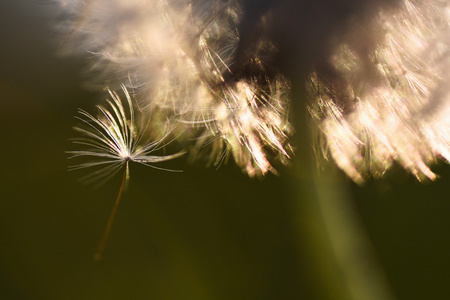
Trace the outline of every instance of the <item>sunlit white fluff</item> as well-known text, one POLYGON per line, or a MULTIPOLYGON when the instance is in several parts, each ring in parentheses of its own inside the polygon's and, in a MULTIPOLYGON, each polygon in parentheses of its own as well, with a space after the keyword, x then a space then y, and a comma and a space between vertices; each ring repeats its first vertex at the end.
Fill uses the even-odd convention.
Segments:
POLYGON ((356 54, 355 50, 348 45, 343 44, 336 49, 333 59, 334 65, 343 76, 345 83, 340 86, 340 91, 328 92, 334 88, 313 74, 311 88, 314 101, 312 112, 317 118, 326 141, 326 148, 338 165, 342 169, 356 182, 361 182, 370 175, 380 178, 395 161, 420 179, 425 178, 434 179, 436 176, 429 166, 440 157, 450 162, 450 29, 449 2, 436 0, 416 1, 405 0, 397 11, 380 14, 374 22, 380 33, 384 33, 381 41, 370 55, 368 62, 356 54), (346 108, 339 105, 343 101, 339 96, 348 98, 346 108), (374 70, 367 71, 367 64, 374 70))
POLYGON ((291 132, 287 119, 288 108, 285 96, 288 85, 281 75, 269 84, 270 88, 263 89, 256 80, 227 80, 226 75, 233 76, 231 69, 239 38, 238 28, 240 15, 240 5, 236 0, 225 1, 215 0, 211 1, 135 0, 129 1, 107 0, 101 1, 73 1, 65 3, 69 21, 67 29, 68 38, 64 50, 69 52, 88 51, 94 55, 95 60, 92 66, 97 82, 106 82, 114 89, 115 84, 124 84, 139 97, 141 106, 148 111, 161 110, 169 117, 174 116, 198 137, 193 153, 202 149, 208 144, 212 144, 211 159, 219 165, 223 157, 231 153, 237 164, 251 176, 265 174, 269 171, 276 172, 269 162, 267 150, 286 161, 290 147, 287 143, 287 137, 291 132))
POLYGON ((208 140, 215 152, 212 157, 214 165, 219 165, 225 158, 227 151, 231 151, 234 159, 244 172, 251 176, 265 175, 267 172, 278 173, 267 158, 268 153, 276 157, 284 164, 293 152, 286 141, 293 130, 287 120, 286 110, 284 101, 286 101, 286 83, 276 81, 272 84, 270 93, 266 94, 258 88, 258 84, 250 82, 240 81, 224 87, 220 94, 216 95, 221 101, 211 106, 211 110, 206 114, 193 121, 183 121, 193 126, 199 125, 206 128, 199 140, 199 146, 204 144, 204 139, 208 140))
MULTIPOLYGON (((236 53, 241 37, 239 31, 242 14, 240 2, 235 0, 184 1, 172 0, 99 0, 95 1, 59 0, 68 17, 65 26, 68 37, 65 52, 90 52, 93 57, 92 67, 97 83, 116 89, 123 83, 139 98, 141 106, 152 112, 158 110, 165 116, 177 118, 196 141, 190 155, 197 158, 206 152, 217 165, 230 152, 238 165, 250 175, 262 175, 275 170, 269 161, 272 156, 284 162, 292 155, 288 139, 292 132, 289 122, 288 82, 281 74, 265 78, 258 75, 242 78, 235 76, 236 53)), ((311 72, 309 80, 310 111, 323 137, 324 144, 320 146, 326 157, 331 156, 340 168, 356 182, 362 182, 369 176, 380 177, 396 162, 420 179, 436 177, 429 166, 440 157, 450 161, 450 123, 449 119, 450 105, 449 87, 450 79, 450 3, 444 0, 399 0, 398 5, 385 11, 374 11, 377 15, 361 30, 349 27, 347 36, 354 35, 351 41, 335 41, 329 61, 340 77, 338 81, 327 81, 317 72, 311 72), (369 33, 377 42, 363 54, 359 44, 369 38, 361 33, 369 33)), ((260 40, 258 49, 264 48, 265 57, 272 57, 278 52, 270 41, 260 40)), ((252 65, 260 74, 265 71, 264 61, 257 52, 252 54, 252 65)))

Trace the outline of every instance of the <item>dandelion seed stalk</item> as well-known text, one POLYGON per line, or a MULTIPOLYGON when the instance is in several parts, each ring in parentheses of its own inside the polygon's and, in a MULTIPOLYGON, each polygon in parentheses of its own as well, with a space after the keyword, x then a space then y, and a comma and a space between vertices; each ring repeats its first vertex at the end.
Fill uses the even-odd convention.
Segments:
POLYGON ((129 165, 128 167, 129 162, 127 161, 124 172, 121 184, 118 193, 117 197, 109 218, 105 229, 99 244, 96 252, 94 256, 94 260, 97 261, 101 260, 105 246, 111 230, 115 217, 118 206, 123 192, 129 179, 129 165))

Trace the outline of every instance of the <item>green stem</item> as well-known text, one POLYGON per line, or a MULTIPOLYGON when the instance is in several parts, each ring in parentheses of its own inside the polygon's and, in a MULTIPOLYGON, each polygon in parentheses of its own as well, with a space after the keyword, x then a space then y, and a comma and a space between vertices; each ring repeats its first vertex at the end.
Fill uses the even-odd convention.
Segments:
POLYGON ((327 164, 327 169, 319 174, 317 165, 313 159, 311 143, 312 139, 304 101, 305 90, 300 88, 294 91, 293 100, 297 102, 293 104, 296 133, 296 154, 294 176, 297 201, 297 208, 299 213, 298 224, 301 235, 305 237, 310 249, 308 256, 313 281, 317 284, 316 289, 321 292, 320 299, 345 300, 390 300, 394 299, 380 267, 376 261, 373 249, 363 230, 352 205, 347 183, 343 180, 342 175, 333 164, 327 164))

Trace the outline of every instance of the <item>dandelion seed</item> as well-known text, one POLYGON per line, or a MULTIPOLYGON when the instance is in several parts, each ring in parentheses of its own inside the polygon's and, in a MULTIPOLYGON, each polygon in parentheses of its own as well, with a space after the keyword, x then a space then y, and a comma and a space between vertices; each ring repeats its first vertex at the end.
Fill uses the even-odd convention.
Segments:
POLYGON ((165 135, 155 142, 149 142, 144 136, 147 127, 145 119, 141 119, 141 125, 137 126, 134 107, 130 96, 125 87, 122 87, 127 102, 128 110, 126 110, 123 102, 116 92, 110 92, 112 101, 108 100, 108 107, 98 106, 99 115, 95 117, 83 110, 79 110, 81 117, 76 117, 86 126, 74 128, 84 136, 74 140, 74 143, 88 148, 84 150, 68 151, 71 159, 80 157, 93 159, 93 161, 79 164, 69 168, 73 170, 100 167, 82 179, 89 181, 106 181, 116 174, 120 169, 124 168, 123 179, 111 214, 96 254, 95 259, 100 259, 115 216, 122 193, 129 179, 129 162, 133 162, 161 170, 180 172, 176 170, 172 170, 154 166, 155 163, 171 160, 182 156, 184 152, 164 156, 149 155, 169 144, 165 141, 171 131, 169 129, 165 135))
POLYGON ((167 130, 166 134, 158 140, 153 142, 144 139, 144 134, 147 126, 145 118, 141 120, 141 125, 137 127, 135 112, 131 98, 125 87, 123 87, 123 91, 126 97, 128 108, 127 112, 117 93, 110 91, 112 101, 107 100, 109 107, 97 106, 100 113, 98 117, 95 117, 83 110, 80 110, 81 117, 76 117, 85 125, 85 128, 79 127, 73 128, 85 137, 75 138, 73 143, 91 148, 84 150, 67 151, 71 154, 70 159, 78 157, 86 157, 93 158, 95 161, 80 164, 70 167, 70 170, 75 170, 87 168, 100 167, 100 169, 93 172, 82 179, 90 181, 101 180, 105 181, 113 176, 125 165, 126 173, 129 173, 128 168, 129 162, 133 162, 141 164, 157 169, 169 171, 178 171, 157 167, 152 164, 173 159, 182 156, 184 152, 171 155, 159 156, 150 154, 162 148, 168 144, 165 141, 171 130, 167 130))

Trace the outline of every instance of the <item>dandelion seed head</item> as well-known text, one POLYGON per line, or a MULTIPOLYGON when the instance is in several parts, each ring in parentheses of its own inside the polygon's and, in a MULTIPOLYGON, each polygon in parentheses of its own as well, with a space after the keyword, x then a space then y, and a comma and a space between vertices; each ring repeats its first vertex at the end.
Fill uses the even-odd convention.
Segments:
MULTIPOLYGON (((153 131, 160 131, 161 120, 177 120, 194 145, 187 145, 194 160, 206 155, 212 164, 219 165, 230 156, 244 172, 252 176, 260 176, 274 171, 273 160, 286 162, 292 154, 289 138, 293 131, 289 121, 289 82, 273 63, 286 46, 273 33, 277 32, 272 26, 284 28, 287 37, 295 37, 281 20, 284 4, 295 3, 294 8, 309 7, 323 24, 311 24, 301 41, 288 41, 289 45, 298 44, 310 61, 304 63, 311 66, 307 84, 310 113, 323 141, 319 150, 327 157, 331 157, 348 176, 359 183, 371 176, 379 178, 397 163, 420 179, 436 177, 430 166, 438 159, 450 160, 449 122, 450 100, 448 83, 450 79, 450 3, 442 0, 363 1, 354 7, 345 1, 345 11, 333 12, 334 3, 327 7, 288 0, 281 3, 269 2, 250 20, 247 2, 233 0, 223 1, 134 0, 60 1, 69 19, 64 24, 68 36, 65 52, 90 52, 93 57, 92 71, 99 82, 117 90, 121 83, 137 97, 143 114, 160 115, 147 125, 153 131), (256 31, 253 36, 243 28, 243 22, 256 31)), ((138 156, 149 149, 131 146, 112 128, 123 125, 112 123, 109 137, 113 142, 105 148, 111 148, 119 161, 145 161, 138 156)), ((102 123, 110 122, 108 115, 103 112, 102 123)), ((94 122, 93 116, 83 115, 94 122)), ((128 127, 129 132, 138 130, 128 127)))
MULTIPOLYGON (((186 125, 186 131, 202 135, 196 146, 214 148, 210 155, 212 161, 223 161, 224 153, 230 153, 239 166, 250 175, 264 174, 271 170, 275 172, 269 161, 266 150, 270 148, 272 152, 279 152, 284 158, 288 157, 286 149, 288 131, 287 116, 288 108, 279 104, 281 90, 288 88, 284 80, 277 79, 262 88, 258 82, 262 78, 233 79, 234 58, 239 41, 238 27, 241 13, 238 1, 196 1, 136 0, 129 2, 115 1, 75 2, 68 11, 74 16, 68 26, 70 45, 77 44, 77 49, 84 49, 95 55, 96 61, 92 66, 99 81, 106 79, 114 89, 114 81, 125 82, 127 88, 139 97, 141 107, 147 111, 163 111, 166 118, 178 118, 180 122, 186 125)), ((132 153, 125 153, 126 147, 120 155, 134 160, 132 153)), ((155 129, 158 125, 148 124, 155 129)))
POLYGON ((448 14, 444 13, 449 7, 448 3, 432 0, 419 2, 405 0, 394 14, 381 13, 376 21, 385 33, 382 39, 370 55, 369 65, 374 67, 376 79, 357 75, 364 73, 365 59, 355 55, 351 48, 345 46, 337 49, 334 59, 334 67, 341 75, 344 83, 337 87, 344 91, 352 104, 347 107, 339 106, 338 91, 328 92, 334 88, 316 76, 312 83, 313 95, 319 98, 319 105, 315 105, 320 126, 326 139, 329 153, 340 167, 356 182, 363 182, 368 176, 381 177, 395 161, 420 179, 428 178, 432 180, 437 177, 428 166, 441 156, 450 162, 448 138, 450 136, 448 114, 444 115, 450 108, 449 88, 442 85, 448 85, 449 71, 448 67, 450 46, 448 39, 450 34, 448 14))

